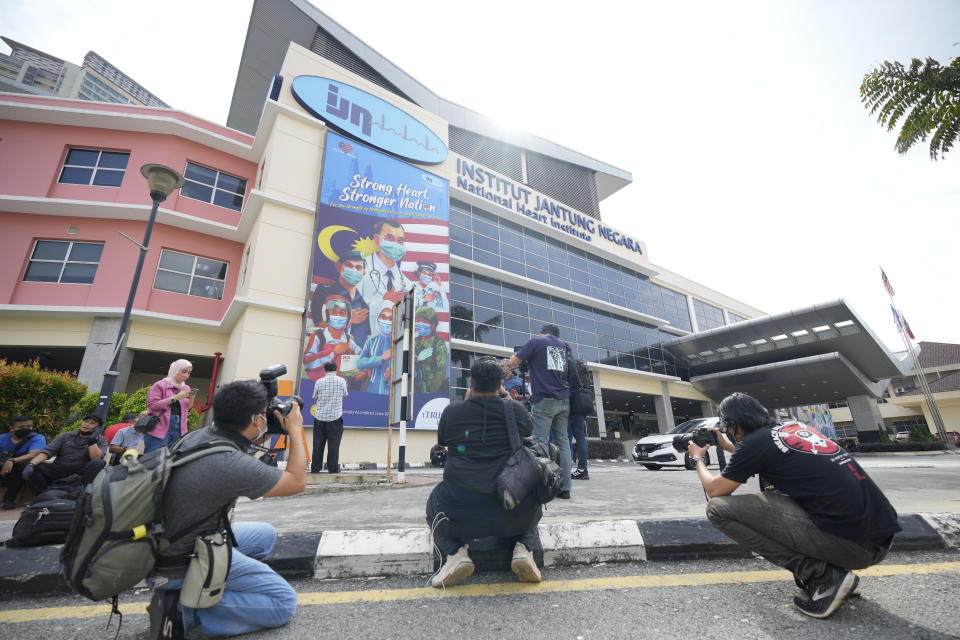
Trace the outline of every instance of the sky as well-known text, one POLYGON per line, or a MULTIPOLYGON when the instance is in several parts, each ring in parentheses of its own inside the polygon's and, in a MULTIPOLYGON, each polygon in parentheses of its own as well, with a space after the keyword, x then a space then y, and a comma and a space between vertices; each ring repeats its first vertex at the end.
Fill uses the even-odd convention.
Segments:
MULTIPOLYGON (((858 89, 865 72, 885 61, 932 57, 944 64, 960 54, 960 3, 950 0, 800 0, 546 1, 464 3, 430 0, 342 2, 313 1, 314 5, 440 96, 497 119, 506 127, 530 132, 633 173, 633 183, 601 202, 602 219, 646 243, 653 263, 771 314, 843 297, 891 350, 903 350, 880 278, 881 265, 895 287, 895 301, 919 340, 960 343, 960 307, 958 150, 933 163, 924 143, 902 156, 894 151, 895 132, 886 132, 860 103, 858 89)), ((161 9, 121 0, 0 0, 0 34, 77 64, 92 49, 175 108, 225 124, 253 0, 166 0, 161 9)))

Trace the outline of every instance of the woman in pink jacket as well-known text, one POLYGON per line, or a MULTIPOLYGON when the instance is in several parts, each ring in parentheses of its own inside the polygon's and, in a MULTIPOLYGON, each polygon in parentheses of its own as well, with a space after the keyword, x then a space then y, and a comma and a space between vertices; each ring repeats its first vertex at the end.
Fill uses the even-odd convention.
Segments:
POLYGON ((147 453, 168 445, 188 431, 187 417, 195 392, 186 383, 192 372, 192 364, 184 359, 178 359, 170 365, 168 376, 153 384, 147 395, 147 405, 149 413, 159 416, 159 420, 155 427, 144 436, 144 452, 147 453))

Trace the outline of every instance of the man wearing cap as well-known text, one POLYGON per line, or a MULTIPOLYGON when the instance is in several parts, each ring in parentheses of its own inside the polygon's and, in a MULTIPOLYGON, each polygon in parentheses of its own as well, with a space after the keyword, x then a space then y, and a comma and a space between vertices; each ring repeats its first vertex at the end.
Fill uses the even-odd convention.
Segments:
MULTIPOLYGON (((365 273, 359 285, 359 290, 368 306, 373 307, 375 302, 386 300, 394 304, 400 301, 402 297, 411 287, 411 283, 401 270, 401 262, 406 253, 404 242, 404 229, 397 220, 381 219, 373 225, 373 239, 377 247, 377 251, 365 259, 365 273)), ((369 319, 371 335, 377 336, 376 318, 371 315, 369 319)))
POLYGON ((416 360, 414 385, 416 393, 437 393, 444 391, 447 378, 448 352, 445 342, 436 336, 438 322, 435 310, 427 305, 417 308, 415 318, 415 356, 416 360))
POLYGON ((436 278, 437 265, 433 262, 423 261, 417 263, 417 269, 416 274, 417 280, 414 285, 415 297, 415 304, 417 308, 426 306, 437 312, 449 311, 449 307, 443 290, 436 278))
POLYGON ((312 305, 320 304, 331 295, 337 295, 342 296, 350 303, 351 309, 349 332, 357 344, 362 346, 370 334, 369 315, 369 306, 357 288, 366 273, 366 264, 361 254, 355 251, 348 251, 341 254, 334 266, 338 274, 338 281, 332 284, 318 286, 314 292, 312 305))

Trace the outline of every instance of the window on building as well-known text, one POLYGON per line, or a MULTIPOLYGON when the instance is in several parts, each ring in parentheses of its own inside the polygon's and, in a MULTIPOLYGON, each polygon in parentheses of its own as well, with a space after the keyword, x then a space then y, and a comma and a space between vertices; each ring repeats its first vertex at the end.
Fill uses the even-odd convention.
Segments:
POLYGON ((163 249, 154 284, 155 289, 219 300, 223 298, 225 281, 228 263, 171 250, 163 249))
POLYGON ((118 187, 121 185, 129 157, 129 153, 84 149, 70 149, 61 172, 59 179, 59 183, 118 187))
POLYGON ((693 304, 699 328, 702 331, 720 327, 725 325, 723 310, 720 308, 698 300, 694 298, 693 304))
POLYGON ((245 179, 187 161, 186 169, 184 175, 185 183, 181 190, 181 194, 193 199, 199 200, 237 211, 241 211, 247 183, 245 179))
POLYGON ((91 284, 95 276, 104 245, 103 243, 37 240, 24 276, 23 281, 37 282, 91 284))

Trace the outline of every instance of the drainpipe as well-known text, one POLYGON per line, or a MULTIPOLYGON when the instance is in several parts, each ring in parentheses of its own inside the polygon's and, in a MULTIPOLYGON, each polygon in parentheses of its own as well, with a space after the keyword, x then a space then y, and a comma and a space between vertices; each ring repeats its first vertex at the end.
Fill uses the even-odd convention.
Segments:
POLYGON ((214 394, 216 389, 220 363, 222 360, 222 352, 215 352, 214 356, 215 356, 209 389, 208 390, 208 396, 205 404, 197 410, 202 414, 209 410, 211 407, 214 394))

